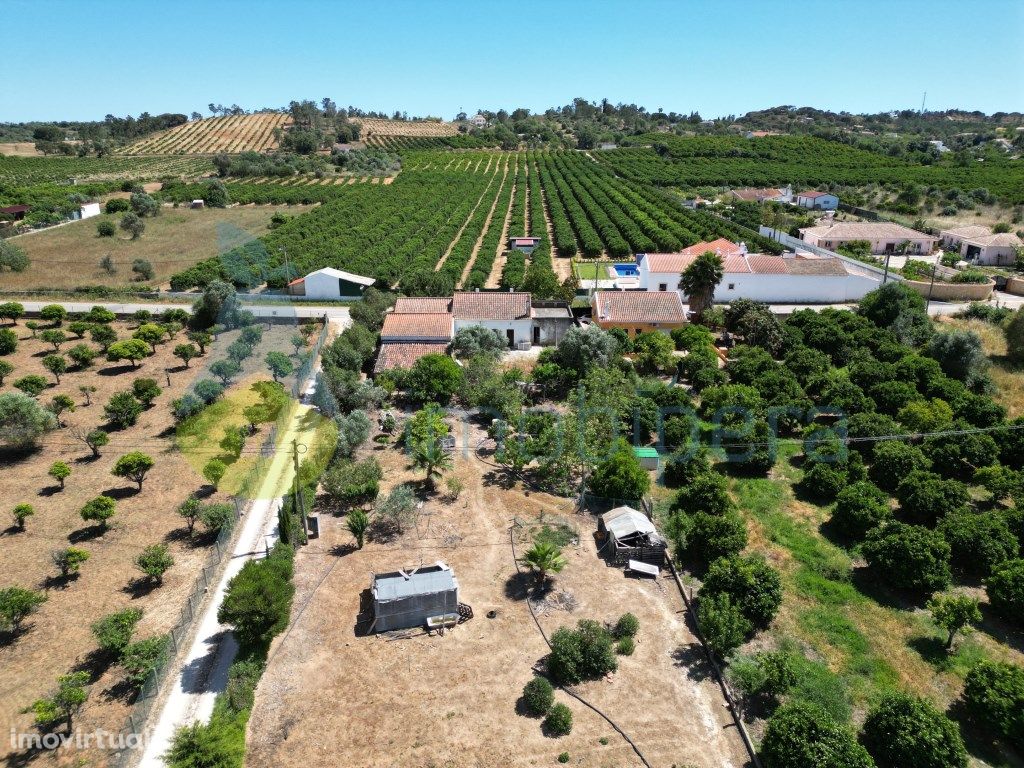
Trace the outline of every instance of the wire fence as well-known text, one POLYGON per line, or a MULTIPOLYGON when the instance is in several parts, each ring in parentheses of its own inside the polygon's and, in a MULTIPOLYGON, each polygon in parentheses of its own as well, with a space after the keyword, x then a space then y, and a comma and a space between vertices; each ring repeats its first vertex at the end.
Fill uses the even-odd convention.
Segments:
MULTIPOLYGON (((234 517, 231 525, 221 529, 172 628, 167 635, 167 652, 146 679, 132 705, 122 729, 123 738, 119 743, 133 743, 138 734, 143 734, 149 717, 168 680, 174 678, 168 673, 176 667, 181 654, 187 650, 190 636, 208 591, 216 582, 223 566, 231 557, 233 536, 245 508, 254 497, 275 453, 277 437, 284 423, 291 415, 290 409, 284 408, 261 442, 258 458, 241 481, 238 492, 233 497, 234 517)), ((114 754, 110 762, 111 768, 129 768, 139 755, 128 748, 114 754)))

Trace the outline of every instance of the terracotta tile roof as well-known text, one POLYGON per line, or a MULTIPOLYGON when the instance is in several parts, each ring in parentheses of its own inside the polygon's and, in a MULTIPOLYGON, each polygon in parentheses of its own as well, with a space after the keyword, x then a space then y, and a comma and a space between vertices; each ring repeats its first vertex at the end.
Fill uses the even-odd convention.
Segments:
POLYGON ((461 320, 511 320, 529 318, 531 314, 531 294, 524 292, 455 292, 452 302, 452 313, 455 318, 461 320))
MULTIPOLYGON (((681 273, 695 261, 697 257, 709 249, 704 248, 693 253, 682 252, 676 253, 664 253, 644 254, 644 258, 648 261, 650 271, 656 273, 681 273)), ((726 273, 746 273, 750 272, 746 262, 738 250, 732 254, 722 253, 723 259, 723 267, 726 273)))
POLYGON ((406 369, 411 367, 419 359, 430 354, 446 354, 447 343, 386 343, 381 345, 373 370, 376 374, 382 371, 401 368, 406 369))
POLYGON ((381 332, 381 341, 447 341, 451 339, 452 333, 452 318, 450 314, 432 313, 388 313, 385 318, 381 332))
POLYGON ((700 242, 683 249, 681 254, 698 256, 708 251, 714 252, 724 256, 735 253, 739 253, 740 249, 739 245, 724 238, 719 238, 709 242, 700 242))
POLYGON ((446 297, 402 297, 397 299, 396 303, 393 310, 395 314, 418 313, 422 314, 435 313, 446 313, 450 312, 451 299, 446 297))
POLYGON ((941 236, 964 241, 970 244, 981 246, 1003 246, 1020 247, 1022 243, 1021 239, 1014 233, 1010 232, 1002 233, 994 233, 987 227, 979 225, 970 225, 942 231, 941 236))
POLYGON ((675 291, 595 291, 592 304, 594 320, 599 323, 605 322, 627 324, 682 324, 686 322, 685 314, 679 294, 675 291))
POLYGON ((844 262, 835 258, 799 258, 781 259, 781 257, 769 257, 782 260, 789 274, 798 275, 843 276, 849 274, 844 262))
POLYGON ((892 222, 838 222, 831 225, 806 228, 800 230, 802 236, 808 234, 820 240, 891 240, 895 241, 910 240, 918 241, 923 240, 937 241, 936 238, 892 222))
POLYGON ((749 267, 749 272, 755 274, 788 274, 787 260, 779 256, 760 254, 752 254, 747 257, 747 263, 749 267))
POLYGON ((746 201, 754 201, 759 202, 766 199, 782 196, 781 190, 774 188, 743 188, 731 190, 731 194, 738 199, 746 201))

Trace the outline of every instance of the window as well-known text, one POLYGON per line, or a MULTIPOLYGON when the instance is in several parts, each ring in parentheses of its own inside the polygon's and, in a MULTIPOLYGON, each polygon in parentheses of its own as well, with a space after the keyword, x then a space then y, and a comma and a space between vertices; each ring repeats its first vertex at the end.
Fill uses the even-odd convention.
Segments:
POLYGON ((665 283, 661 283, 660 282, 658 291, 666 291, 667 289, 667 284, 665 283))
POLYGON ((735 288, 735 284, 733 283, 729 283, 728 286, 728 290, 734 290, 735 288))

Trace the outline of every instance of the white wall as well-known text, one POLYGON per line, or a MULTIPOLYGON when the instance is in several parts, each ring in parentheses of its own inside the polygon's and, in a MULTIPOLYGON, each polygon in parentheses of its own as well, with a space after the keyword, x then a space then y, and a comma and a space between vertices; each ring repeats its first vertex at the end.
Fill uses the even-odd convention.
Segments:
MULTIPOLYGON (((880 281, 857 274, 834 276, 773 274, 726 273, 715 292, 714 302, 725 303, 741 298, 770 303, 834 303, 858 300, 871 291, 880 287, 880 281)), ((661 283, 666 283, 669 291, 677 288, 680 277, 679 273, 649 273, 644 268, 646 261, 641 265, 640 286, 646 290, 657 291, 661 283)), ((686 303, 686 297, 681 294, 682 300, 686 303)))
MULTIPOLYGON (((891 239, 871 240, 871 253, 877 255, 884 255, 887 244, 897 248, 902 243, 909 240, 910 248, 907 255, 925 255, 930 254, 934 241, 928 240, 902 239, 891 239)), ((845 243, 862 240, 863 238, 834 239, 820 238, 811 234, 806 242, 833 251, 845 243)))
POLYGON ((85 219, 100 215, 101 212, 99 203, 86 203, 81 206, 80 210, 82 219, 85 219))
POLYGON ((514 345, 522 341, 532 342, 532 332, 533 322, 531 317, 517 320, 463 320, 455 319, 454 324, 454 331, 457 332, 462 328, 474 326, 480 326, 497 331, 503 338, 507 338, 507 331, 510 329, 514 331, 514 345))
POLYGON ((804 207, 810 209, 817 208, 823 210, 835 210, 838 206, 838 198, 833 195, 825 195, 814 198, 807 198, 798 196, 797 203, 800 207, 804 207))
POLYGON ((312 273, 305 278, 305 295, 310 298, 335 299, 340 297, 340 292, 339 279, 330 275, 321 273, 312 273))

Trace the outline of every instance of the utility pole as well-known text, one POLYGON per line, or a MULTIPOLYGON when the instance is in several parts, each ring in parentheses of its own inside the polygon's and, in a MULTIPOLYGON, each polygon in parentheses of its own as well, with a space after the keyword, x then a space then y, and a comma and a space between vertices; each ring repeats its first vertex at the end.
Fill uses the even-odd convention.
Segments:
POLYGON ((299 485, 299 461, 297 447, 297 442, 294 438, 292 441, 294 473, 293 484, 293 500, 295 508, 299 511, 302 526, 303 538, 303 544, 307 543, 307 521, 302 494, 299 485))
POLYGON ((936 275, 937 268, 938 264, 938 257, 933 265, 928 295, 926 303, 926 315, 930 306, 930 302, 932 298, 932 291, 934 286, 936 275))
POLYGON ((291 281, 290 272, 290 268, 289 264, 287 251, 285 247, 281 246, 278 250, 282 253, 284 258, 285 264, 285 280, 286 284, 291 281))

